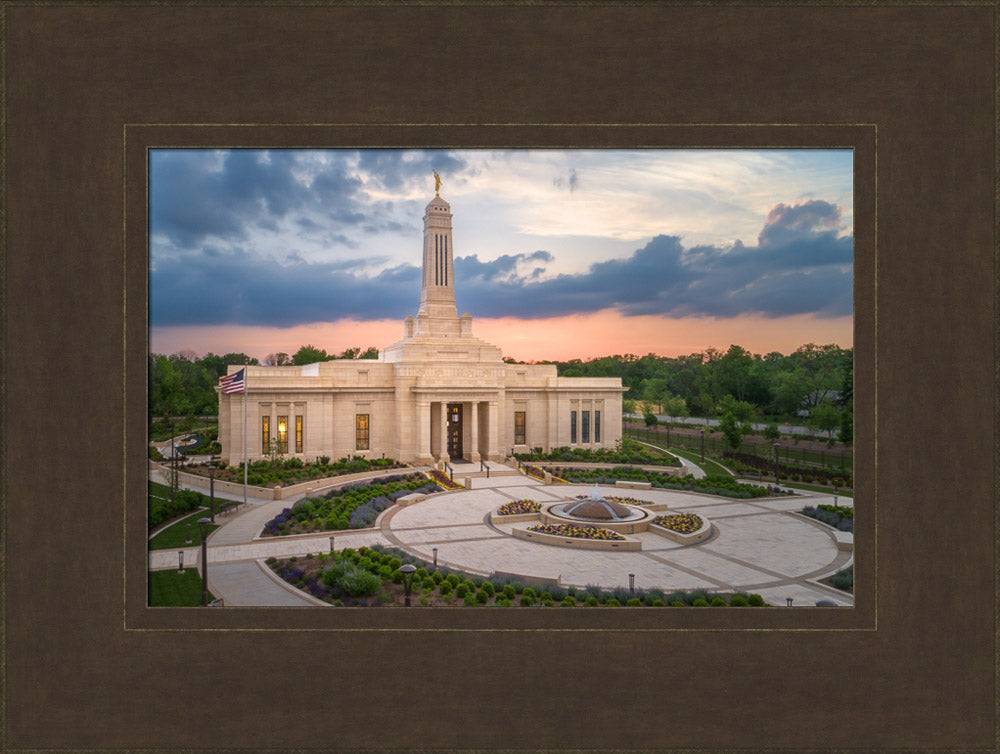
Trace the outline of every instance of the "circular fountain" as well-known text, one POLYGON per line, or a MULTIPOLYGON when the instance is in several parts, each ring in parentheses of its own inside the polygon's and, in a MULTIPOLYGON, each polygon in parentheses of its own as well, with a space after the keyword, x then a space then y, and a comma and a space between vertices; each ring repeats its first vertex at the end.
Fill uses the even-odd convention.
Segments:
POLYGON ((605 499, 596 484, 591 490, 589 496, 581 500, 552 504, 542 507, 541 520, 547 523, 573 523, 596 526, 627 534, 646 529, 653 514, 640 507, 605 499))

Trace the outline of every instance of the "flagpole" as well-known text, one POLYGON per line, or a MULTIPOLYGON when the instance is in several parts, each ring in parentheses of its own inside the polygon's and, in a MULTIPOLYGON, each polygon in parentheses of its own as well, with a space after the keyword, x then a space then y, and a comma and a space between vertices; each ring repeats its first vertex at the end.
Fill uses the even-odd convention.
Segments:
POLYGON ((244 485, 243 494, 243 502, 245 508, 247 503, 247 484, 248 474, 247 451, 247 401, 249 365, 245 365, 243 392, 244 397, 243 402, 243 427, 244 431, 243 444, 244 485))

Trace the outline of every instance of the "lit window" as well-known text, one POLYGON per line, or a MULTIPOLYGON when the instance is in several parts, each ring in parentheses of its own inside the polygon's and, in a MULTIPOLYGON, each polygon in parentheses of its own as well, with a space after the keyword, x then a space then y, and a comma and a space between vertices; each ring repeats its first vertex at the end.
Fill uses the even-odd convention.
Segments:
POLYGON ((582 412, 582 437, 581 439, 582 443, 590 443, 590 410, 586 410, 582 412))
POLYGON ((303 415, 296 415, 295 422, 295 453, 303 453, 303 415))
POLYGON ((571 444, 575 444, 577 441, 577 411, 571 411, 570 414, 571 421, 570 424, 570 440, 571 444))
POLYGON ((266 453, 269 451, 270 439, 270 416, 262 416, 262 421, 261 426, 262 432, 261 436, 262 448, 262 453, 266 453))
POLYGON ((514 415, 514 445, 522 445, 526 444, 525 420, 526 412, 522 411, 516 411, 514 415))
POLYGON ((600 435, 601 429, 601 414, 600 410, 594 410, 594 443, 601 443, 600 435))
POLYGON ((277 437, 278 453, 288 453, 288 420, 287 416, 277 416, 277 437))
POLYGON ((356 414, 356 450, 369 450, 369 414, 356 414))

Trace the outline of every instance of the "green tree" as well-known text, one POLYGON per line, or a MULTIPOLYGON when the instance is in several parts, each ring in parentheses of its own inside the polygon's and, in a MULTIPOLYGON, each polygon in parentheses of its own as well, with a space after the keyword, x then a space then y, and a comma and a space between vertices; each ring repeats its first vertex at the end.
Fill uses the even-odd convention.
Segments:
POLYGON ((370 347, 358 356, 359 359, 378 359, 379 354, 379 350, 374 347, 370 347))
POLYGON ((652 410, 647 407, 644 411, 643 415, 645 424, 648 427, 652 427, 657 425, 658 421, 657 417, 653 414, 652 410))
POLYGON ((832 438, 832 432, 840 426, 841 420, 840 413, 830 400, 825 400, 816 406, 812 411, 809 421, 809 425, 826 432, 832 438))
POLYGON ((303 365, 330 360, 331 358, 325 350, 317 348, 309 344, 301 347, 292 357, 292 364, 297 365, 303 365))
POLYGON ((635 399, 623 399, 622 404, 622 410, 623 414, 630 414, 635 413, 636 403, 635 399))
POLYGON ((735 416, 731 413, 726 412, 720 421, 719 428, 723 435, 726 442, 730 447, 734 451, 738 450, 742 443, 743 436, 740 425, 735 416))
POLYGON ((349 347, 343 351, 340 355, 336 357, 337 359, 352 360, 357 358, 361 351, 360 347, 349 347))
POLYGON ((267 355, 264 360, 264 365, 277 366, 292 365, 292 359, 286 352, 275 352, 267 355))
POLYGON ((767 425, 763 431, 764 438, 772 442, 779 440, 781 435, 777 424, 773 422, 767 425))
POLYGON ((838 439, 847 446, 853 444, 853 412, 845 408, 840 414, 840 426, 838 434, 838 439))

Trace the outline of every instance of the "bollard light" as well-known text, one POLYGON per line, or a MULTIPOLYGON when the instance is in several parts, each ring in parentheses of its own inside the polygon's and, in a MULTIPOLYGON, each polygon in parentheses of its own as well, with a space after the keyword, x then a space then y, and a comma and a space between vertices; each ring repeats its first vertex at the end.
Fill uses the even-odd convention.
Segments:
POLYGON ((634 594, 635 578, 635 574, 631 573, 629 575, 629 588, 630 594, 634 594))
POLYGON ((437 564, 438 548, 434 547, 432 553, 433 551, 433 565, 436 569, 437 568, 437 564))
POLYGON ((186 525, 187 529, 187 544, 191 545, 193 541, 192 538, 192 525, 189 521, 186 525))
POLYGON ((331 554, 334 552, 334 537, 330 535, 329 540, 329 550, 331 554))
POLYGON ((178 553, 179 562, 178 567, 178 572, 183 574, 184 568, 183 563, 183 559, 184 553, 181 549, 178 553))
POLYGON ((410 599, 412 579, 414 573, 417 569, 412 563, 405 564, 399 569, 404 576, 404 592, 405 594, 404 605, 408 607, 410 606, 410 599))
POLYGON ((786 601, 786 606, 791 607, 793 604, 793 598, 787 596, 786 601))

